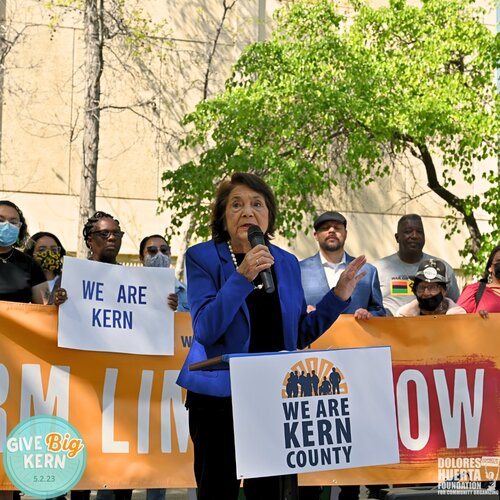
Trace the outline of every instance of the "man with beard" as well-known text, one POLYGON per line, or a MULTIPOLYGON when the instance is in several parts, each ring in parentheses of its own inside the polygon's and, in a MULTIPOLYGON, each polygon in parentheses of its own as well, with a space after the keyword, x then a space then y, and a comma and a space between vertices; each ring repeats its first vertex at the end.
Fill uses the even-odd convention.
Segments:
POLYGON ((418 269, 413 282, 412 289, 416 299, 398 309, 396 316, 401 317, 407 317, 429 315, 441 315, 466 314, 466 311, 447 296, 447 290, 446 269, 444 262, 436 259, 430 259, 422 262, 418 269))
MULTIPOLYGON (((319 246, 319 251, 314 255, 300 262, 301 272, 301 279, 308 310, 314 310, 315 306, 329 290, 335 286, 341 273, 354 258, 343 250, 347 235, 347 219, 337 211, 329 211, 320 215, 314 222, 314 236, 319 246)), ((348 307, 344 310, 342 314, 354 314, 355 319, 367 319, 373 316, 385 316, 377 269, 373 265, 366 263, 361 270, 367 273, 357 284, 351 296, 351 301, 348 307)), ((358 500, 360 493, 360 485, 346 485, 341 487, 338 500, 358 500)), ((319 499, 320 490, 316 487, 300 487, 300 497, 308 500, 319 499)), ((335 384, 330 380, 331 391, 334 395, 341 377, 337 375, 338 379, 335 384)), ((373 487, 367 486, 371 493, 373 487)), ((370 498, 376 495, 370 493, 370 498)))
MULTIPOLYGON (((414 297, 411 286, 416 272, 423 261, 438 258, 422 252, 425 244, 425 235, 421 217, 416 214, 407 214, 398 221, 397 230, 395 237, 399 247, 397 253, 385 257, 373 263, 378 271, 383 299, 383 303, 388 315, 396 315, 397 310, 402 306, 412 301, 414 297)), ((453 270, 444 260, 446 268, 446 275, 450 281, 447 288, 449 297, 456 302, 460 293, 453 270)))
MULTIPOLYGON (((344 251, 344 246, 347 235, 346 226, 347 222, 344 216, 338 212, 330 211, 322 214, 314 221, 314 236, 319 245, 319 252, 312 256, 300 262, 302 283, 305 295, 308 310, 313 310, 315 306, 328 290, 335 286, 341 273, 354 258, 344 251)), ((373 265, 365 264, 361 270, 367 273, 358 283, 351 297, 350 305, 342 313, 354 314, 357 319, 366 319, 373 316, 385 316, 377 271, 373 265)))

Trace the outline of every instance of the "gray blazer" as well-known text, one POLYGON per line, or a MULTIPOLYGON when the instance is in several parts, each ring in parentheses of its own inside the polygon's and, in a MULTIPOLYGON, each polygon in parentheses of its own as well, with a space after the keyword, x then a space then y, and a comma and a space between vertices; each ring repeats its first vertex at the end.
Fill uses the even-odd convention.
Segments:
MULTIPOLYGON (((384 316, 386 315, 383 303, 377 269, 372 264, 365 264, 361 270, 367 273, 356 286, 352 295, 350 304, 342 313, 352 314, 359 308, 363 308, 369 311, 373 316, 384 316)), ((301 274, 302 283, 307 304, 315 306, 328 291, 329 287, 326 275, 318 252, 313 256, 306 259, 300 262, 301 274)), ((354 258, 346 253, 346 263, 351 262, 354 258)))

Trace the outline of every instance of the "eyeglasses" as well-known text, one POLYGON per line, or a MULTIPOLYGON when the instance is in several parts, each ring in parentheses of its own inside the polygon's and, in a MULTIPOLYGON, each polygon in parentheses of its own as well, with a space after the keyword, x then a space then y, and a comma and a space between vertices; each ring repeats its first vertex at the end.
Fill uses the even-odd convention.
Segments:
POLYGON ((441 290, 441 286, 439 284, 435 283, 423 284, 425 283, 419 283, 417 287, 416 288, 417 293, 422 293, 426 291, 433 293, 438 292, 441 290))
POLYGON ((159 247, 153 245, 151 246, 146 247, 147 252, 151 255, 156 255, 159 250, 162 254, 167 255, 170 253, 170 247, 167 245, 162 245, 158 248, 159 247))
POLYGON ((36 253, 40 253, 49 250, 53 252, 60 253, 61 249, 61 247, 57 246, 41 246, 37 249, 36 253))
POLYGON ((116 239, 120 239, 123 237, 124 233, 123 231, 116 230, 112 231, 106 230, 97 230, 99 231, 94 231, 89 234, 94 235, 95 235, 105 240, 109 239, 111 235, 115 237, 116 239))

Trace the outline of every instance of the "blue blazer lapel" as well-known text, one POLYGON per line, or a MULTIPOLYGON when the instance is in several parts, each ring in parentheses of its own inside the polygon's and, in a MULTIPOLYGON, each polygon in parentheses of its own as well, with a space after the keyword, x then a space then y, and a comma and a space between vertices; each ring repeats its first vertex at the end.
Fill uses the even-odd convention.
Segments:
POLYGON ((220 243, 216 243, 216 250, 219 256, 220 262, 221 262, 222 274, 223 282, 222 280, 221 286, 230 277, 233 272, 235 272, 235 267, 230 254, 228 246, 226 242, 222 242, 220 243))
MULTIPOLYGON (((226 242, 215 243, 217 253, 218 253, 221 265, 221 287, 236 270, 229 251, 229 248, 226 242)), ((245 301, 244 303, 243 301, 242 308, 245 315, 249 326, 250 326, 249 312, 245 301)))

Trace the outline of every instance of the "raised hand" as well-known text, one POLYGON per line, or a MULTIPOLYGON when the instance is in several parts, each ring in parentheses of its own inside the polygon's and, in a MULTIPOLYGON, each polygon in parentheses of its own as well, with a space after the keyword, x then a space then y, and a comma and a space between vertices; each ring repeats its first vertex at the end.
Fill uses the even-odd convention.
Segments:
POLYGON ((340 275, 337 285, 335 286, 333 290, 336 296, 345 301, 349 299, 351 296, 357 283, 366 275, 366 272, 360 272, 361 268, 366 264, 366 259, 364 255, 355 258, 340 275))

